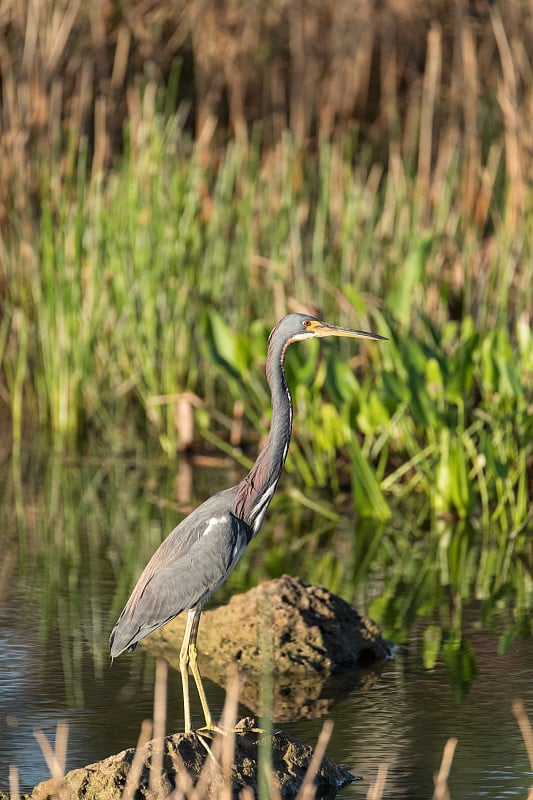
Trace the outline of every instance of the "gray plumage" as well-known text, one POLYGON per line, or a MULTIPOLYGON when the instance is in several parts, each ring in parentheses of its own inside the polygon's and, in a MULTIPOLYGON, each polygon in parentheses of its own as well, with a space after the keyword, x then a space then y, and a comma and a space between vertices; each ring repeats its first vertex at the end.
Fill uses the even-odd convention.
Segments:
POLYGON ((252 469, 238 485, 213 495, 176 526, 158 548, 143 571, 110 636, 110 651, 113 658, 130 649, 134 649, 140 640, 185 610, 189 612, 188 622, 180 657, 185 709, 185 728, 190 729, 190 713, 186 677, 190 666, 196 681, 208 727, 213 727, 197 667, 195 643, 201 607, 230 574, 250 541, 259 531, 283 468, 290 442, 292 423, 292 403, 284 372, 285 351, 292 342, 310 337, 331 335, 373 339, 385 338, 374 334, 340 328, 302 314, 291 314, 280 321, 269 336, 266 373, 272 397, 272 416, 270 433, 252 469))
POLYGON ((235 565, 250 538, 246 525, 231 513, 232 506, 237 486, 214 495, 204 502, 172 530, 156 551, 142 573, 129 599, 112 632, 110 641, 112 658, 117 657, 126 650, 135 648, 138 641, 184 611, 205 603, 214 590, 220 585, 235 565), (207 548, 210 555, 206 559, 207 548))

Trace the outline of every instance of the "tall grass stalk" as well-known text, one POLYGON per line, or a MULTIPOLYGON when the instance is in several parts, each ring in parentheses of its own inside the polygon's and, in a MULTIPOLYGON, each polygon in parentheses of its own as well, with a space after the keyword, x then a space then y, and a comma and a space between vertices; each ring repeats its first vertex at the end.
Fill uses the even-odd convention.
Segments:
MULTIPOLYGON (((324 182, 303 171, 300 184, 289 180, 301 155, 286 137, 276 172, 259 173, 259 153, 235 141, 215 171, 185 134, 179 117, 165 121, 155 87, 148 86, 136 99, 122 167, 97 180, 84 182, 81 162, 72 191, 57 196, 52 179, 42 207, 42 226, 29 267, 30 282, 13 283, 11 323, 3 349, 16 435, 22 437, 22 408, 35 398, 39 420, 50 428, 57 447, 72 447, 92 429, 109 442, 120 441, 121 417, 130 420, 134 430, 147 427, 168 454, 176 452, 179 434, 173 403, 153 402, 161 396, 176 397, 189 388, 204 398, 204 410, 217 409, 229 416, 244 394, 249 400, 243 405, 253 426, 263 428, 269 401, 261 371, 268 325, 252 326, 253 316, 271 317, 265 306, 279 297, 279 286, 299 286, 303 305, 317 302, 325 315, 338 320, 340 304, 350 325, 357 308, 359 320, 369 309, 392 343, 364 351, 355 375, 367 374, 359 382, 332 349, 304 348, 287 361, 299 421, 287 466, 308 486, 340 488, 335 453, 343 449, 351 459, 358 512, 383 518, 389 513, 383 491, 401 480, 403 498, 422 487, 431 498, 434 512, 469 516, 480 507, 485 520, 519 529, 527 511, 528 435, 528 384, 533 348, 525 323, 525 294, 516 294, 513 339, 519 342, 518 360, 513 359, 513 342, 505 327, 483 328, 489 314, 496 322, 504 310, 494 299, 458 324, 444 302, 452 288, 441 271, 439 292, 420 292, 423 275, 438 269, 447 218, 432 218, 433 231, 417 235, 398 213, 391 240, 398 267, 393 272, 385 240, 366 238, 369 208, 374 229, 391 210, 389 184, 397 182, 394 173, 383 176, 374 196, 355 202, 360 187, 349 163, 338 169, 339 153, 327 142, 320 148, 318 166, 324 182), (270 247, 284 263, 284 273, 264 274, 260 290, 249 303, 248 276, 256 247, 270 247), (344 249, 341 261, 335 255, 335 237, 346 231, 346 245, 361 232, 370 250, 366 264, 359 263, 359 248, 344 249), (331 214, 331 175, 335 172, 350 220, 337 225, 331 214), (379 313, 375 301, 352 288, 366 283, 385 296, 388 308, 379 313), (426 295, 437 300, 431 318, 422 308, 426 295), (518 425, 518 447, 507 434, 510 424, 518 425), (320 279, 319 263, 330 265, 328 282, 320 279), (390 468, 398 456, 412 467, 390 468), (512 424, 508 403, 519 408, 512 424), (316 206, 301 204, 316 192, 316 206), (312 292, 303 277, 314 279, 312 292), (480 395, 476 409, 469 398, 480 395), (305 420, 307 436, 298 432, 305 420), (258 201, 266 213, 256 214, 258 201)), ((517 244, 502 230, 495 259, 484 267, 485 280, 497 279, 502 248, 517 244)), ((401 208, 411 207, 396 184, 393 201, 401 208)), ((455 231, 457 249, 465 239, 455 231)), ((531 242, 520 240, 526 255, 531 242)), ((210 413, 197 417, 209 425, 210 413)), ((456 182, 454 171, 442 179, 456 182)), ((416 175, 408 191, 415 191, 416 175)))
MULTIPOLYGON (((306 350, 313 373, 294 355, 291 378, 302 385, 295 399, 301 413, 287 467, 303 487, 338 492, 353 477, 359 515, 387 516, 390 491, 403 500, 424 492, 430 514, 480 519, 510 532, 524 528, 531 468, 531 287, 533 280, 533 194, 530 182, 533 74, 527 7, 513 2, 511 10, 491 9, 477 27, 460 4, 453 6, 454 26, 448 26, 448 4, 424 14, 417 39, 407 39, 425 66, 400 85, 406 41, 396 35, 397 15, 379 31, 370 10, 331 6, 327 20, 334 37, 315 52, 307 38, 317 11, 306 22, 285 2, 267 15, 261 3, 247 14, 235 9, 230 27, 227 6, 197 5, 177 21, 163 61, 150 24, 135 11, 111 33, 99 9, 89 16, 79 3, 59 8, 33 27, 30 5, 10 0, 12 26, 1 59, 3 95, 0 165, 5 176, 1 209, 3 276, 0 348, 3 396, 10 406, 15 442, 39 426, 57 449, 73 452, 79 445, 126 449, 134 436, 151 437, 168 456, 180 446, 174 403, 153 402, 191 390, 205 403, 196 416, 199 431, 215 442, 214 408, 229 416, 242 397, 249 428, 267 430, 269 400, 261 374, 266 331, 284 312, 302 307, 362 328, 377 323, 392 343, 354 359, 346 344, 337 353, 306 350), (286 76, 277 59, 266 60, 263 99, 273 118, 260 122, 245 101, 256 71, 244 69, 260 56, 259 37, 270 43, 289 18, 294 32, 286 46, 290 61, 286 76), (198 86, 213 88, 196 99, 197 137, 190 134, 190 105, 174 103, 183 74, 172 55, 190 40, 198 86), (225 86, 235 135, 221 138, 216 119, 225 86), (345 33, 372 32, 364 41, 357 33, 359 79, 346 82, 354 56, 345 33), (140 42, 150 49, 153 65, 137 72, 140 42), (288 110, 276 111, 287 78, 288 110), (213 48, 199 52, 199 30, 213 48), (377 76, 368 71, 377 53, 377 76), (340 365, 352 358, 350 372, 340 365)), ((157 8, 169 21, 175 11, 157 8)))

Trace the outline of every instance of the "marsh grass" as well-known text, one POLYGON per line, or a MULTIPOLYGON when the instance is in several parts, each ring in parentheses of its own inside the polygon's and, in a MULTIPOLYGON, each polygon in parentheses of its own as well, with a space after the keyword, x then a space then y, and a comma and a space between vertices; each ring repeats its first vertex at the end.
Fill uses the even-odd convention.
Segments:
MULTIPOLYGON (((224 413, 231 429, 235 406, 245 396, 245 440, 253 429, 265 434, 269 401, 261 367, 264 362, 268 323, 246 325, 236 319, 249 294, 246 271, 253 258, 252 242, 259 224, 251 203, 230 223, 213 211, 207 227, 202 220, 200 188, 209 179, 193 153, 180 175, 172 171, 164 185, 150 176, 165 174, 168 158, 183 133, 177 126, 161 129, 151 158, 142 146, 122 172, 90 187, 81 211, 66 204, 55 209, 55 222, 48 200, 42 210, 40 267, 35 267, 30 285, 32 318, 24 317, 23 305, 6 303, 5 370, 16 438, 22 436, 22 418, 28 414, 50 430, 56 448, 71 449, 94 435, 120 450, 130 434, 147 429, 169 455, 179 446, 179 429, 175 423, 176 400, 188 388, 202 398, 202 411, 195 414, 199 433, 213 442, 215 411, 224 413), (249 233, 241 241, 228 235, 228 225, 249 233)), ((400 498, 425 490, 435 514, 481 515, 484 525, 492 520, 517 531, 527 520, 531 456, 530 415, 533 348, 527 311, 521 310, 514 323, 489 328, 470 315, 457 322, 437 308, 430 321, 426 311, 416 318, 414 305, 400 295, 396 277, 387 296, 388 278, 383 274, 381 291, 391 308, 372 309, 376 324, 392 343, 364 350, 356 362, 346 349, 305 347, 290 353, 287 369, 296 400, 297 422, 288 465, 306 488, 329 486, 336 494, 347 476, 340 471, 336 454, 343 451, 351 461, 357 510, 384 519, 390 514, 384 492, 400 498)), ((368 302, 347 287, 365 278, 357 258, 342 265, 347 283, 341 304, 348 319, 368 302)), ((315 280, 314 299, 336 319, 340 294, 331 290, 343 277, 331 271, 327 282, 315 280)), ((284 294, 283 306, 292 307, 283 287, 298 285, 297 255, 292 276, 287 262, 282 279, 264 274, 263 287, 274 297, 284 294)), ((226 184, 235 185, 233 162, 219 171, 214 187, 214 208, 223 193, 222 207, 229 207, 226 184)), ((404 281, 417 288, 426 257, 420 253, 406 257, 404 281)), ((354 219, 350 229, 361 230, 362 220, 354 219)), ((309 296, 301 279, 301 297, 309 296)), ((246 185, 254 185, 254 174, 249 174, 246 185)))
POLYGON ((248 15, 240 7, 191 3, 185 15, 155 4, 148 13, 133 4, 124 18, 106 19, 101 8, 49 3, 50 14, 34 19, 31 3, 9 0, 1 25, 10 25, 1 54, 3 103, 0 157, 2 176, 2 318, 0 322, 1 396, 10 408, 15 445, 37 430, 58 450, 126 450, 134 438, 150 436, 168 456, 181 446, 176 404, 189 390, 201 399, 194 413, 198 439, 224 449, 244 401, 240 461, 251 458, 251 445, 267 431, 269 401, 262 374, 267 330, 288 310, 304 307, 335 320, 388 333, 391 345, 363 349, 357 358, 348 346, 291 352, 287 370, 295 390, 297 424, 288 463, 299 492, 324 489, 336 494, 351 483, 358 515, 386 519, 396 504, 421 495, 428 518, 463 517, 518 535, 530 524, 532 383, 531 290, 533 283, 532 100, 531 21, 529 9, 517 2, 467 15, 462 3, 418 7, 397 3, 386 20, 370 4, 355 11, 343 3, 300 12, 289 3, 256 6, 248 15), (198 92, 176 109, 176 91, 186 95, 191 62, 198 92), (263 68, 263 86, 257 87, 257 63, 263 68), (225 96, 228 128, 220 125, 225 96))

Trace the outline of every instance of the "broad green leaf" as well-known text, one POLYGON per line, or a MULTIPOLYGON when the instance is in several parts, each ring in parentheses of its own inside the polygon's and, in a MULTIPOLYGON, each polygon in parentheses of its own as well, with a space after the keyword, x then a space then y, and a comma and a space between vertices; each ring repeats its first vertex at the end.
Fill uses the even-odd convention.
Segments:
POLYGON ((357 437, 353 435, 348 445, 349 452, 352 462, 352 482, 355 501, 357 511, 361 516, 372 517, 382 520, 390 518, 391 512, 372 469, 362 452, 357 437))

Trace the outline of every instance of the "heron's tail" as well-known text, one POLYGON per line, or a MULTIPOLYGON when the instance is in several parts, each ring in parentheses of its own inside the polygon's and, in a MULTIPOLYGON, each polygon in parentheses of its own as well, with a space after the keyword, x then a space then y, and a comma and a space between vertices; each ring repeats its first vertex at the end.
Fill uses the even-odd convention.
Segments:
POLYGON ((110 652, 112 660, 126 651, 135 649, 137 645, 137 641, 132 642, 131 637, 127 631, 121 630, 120 617, 112 630, 109 641, 110 652))

